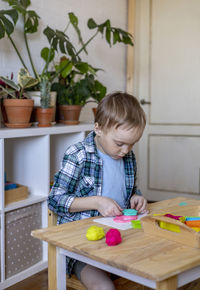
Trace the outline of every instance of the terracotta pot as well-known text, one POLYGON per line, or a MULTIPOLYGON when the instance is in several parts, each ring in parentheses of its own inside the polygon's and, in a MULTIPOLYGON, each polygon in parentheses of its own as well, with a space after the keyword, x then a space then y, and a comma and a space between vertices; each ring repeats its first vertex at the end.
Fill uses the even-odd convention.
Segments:
POLYGON ((3 104, 5 108, 8 121, 8 123, 5 123, 6 126, 12 128, 26 128, 31 126, 30 119, 34 103, 34 101, 30 99, 4 99, 3 104))
POLYGON ((47 108, 42 108, 40 107, 36 109, 36 115, 38 122, 38 127, 49 127, 51 126, 52 118, 54 112, 54 108, 53 107, 47 108))
POLYGON ((59 124, 60 123, 64 123, 64 108, 63 110, 64 105, 59 105, 58 108, 58 113, 57 111, 58 119, 59 124))
POLYGON ((79 120, 80 114, 82 107, 83 106, 75 105, 61 105, 60 104, 59 109, 61 113, 60 115, 62 119, 63 117, 62 123, 68 125, 75 125, 79 124, 79 120))
MULTIPOLYGON (((34 122, 38 122, 37 118, 36 113, 37 108, 41 106, 40 99, 41 101, 40 92, 41 91, 27 91, 26 94, 28 97, 29 98, 34 100, 34 104, 33 111, 31 117, 31 121, 34 122)), ((50 107, 53 107, 54 109, 54 111, 52 117, 52 122, 55 122, 56 110, 56 97, 57 93, 55 92, 50 92, 50 107)))
POLYGON ((92 108, 92 109, 94 117, 95 119, 96 113, 97 108, 95 107, 92 108))

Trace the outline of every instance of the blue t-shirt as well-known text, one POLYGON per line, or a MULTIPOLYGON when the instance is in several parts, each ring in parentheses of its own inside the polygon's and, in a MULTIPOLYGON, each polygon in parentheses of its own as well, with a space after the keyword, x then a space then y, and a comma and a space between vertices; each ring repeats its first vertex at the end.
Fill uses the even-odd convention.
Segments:
POLYGON ((97 149, 99 155, 103 162, 103 175, 102 192, 102 196, 108 197, 114 200, 119 204, 122 209, 125 208, 125 201, 127 197, 125 183, 125 176, 124 163, 123 158, 119 159, 114 159, 110 157, 110 156, 103 153, 99 150, 97 149))

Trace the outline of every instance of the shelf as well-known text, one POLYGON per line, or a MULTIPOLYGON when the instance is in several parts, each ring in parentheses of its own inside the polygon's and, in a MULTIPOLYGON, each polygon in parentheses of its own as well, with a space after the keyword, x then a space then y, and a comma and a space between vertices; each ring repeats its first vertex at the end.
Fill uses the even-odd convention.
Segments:
POLYGON ((4 211, 7 212, 20 208, 28 206, 32 204, 39 203, 47 200, 47 196, 32 196, 28 197, 28 198, 21 201, 20 201, 13 203, 10 204, 5 207, 4 211))
POLYGON ((48 215, 47 200, 50 189, 50 181, 53 181, 54 175, 59 169, 65 150, 72 144, 83 141, 87 133, 94 129, 94 123, 81 123, 78 125, 69 126, 60 124, 47 128, 40 128, 34 127, 23 129, 16 129, 0 128, 0 221, 1 219, 0 234, 1 259, 0 268, 0 289, 4 289, 38 272, 45 267, 47 267, 47 245, 44 241, 39 247, 32 239, 30 233, 35 227, 40 228, 48 226, 48 215), (4 176, 6 172, 6 180, 29 187, 28 188, 29 195, 26 199, 16 202, 4 206, 4 176), (17 264, 19 259, 26 258, 32 261, 26 260, 26 264, 24 263, 17 264), (31 251, 36 251, 37 255, 33 253, 27 252, 27 246, 32 245, 31 251), (24 256, 16 258, 19 252, 24 252, 24 256), (16 266, 12 263, 16 260, 16 266), (34 256, 37 259, 33 260, 34 256))
POLYGON ((93 130, 94 126, 94 123, 81 123, 78 125, 67 125, 57 124, 51 127, 43 128, 34 127, 22 129, 15 129, 5 128, 0 128, 0 138, 10 138, 36 136, 47 135, 51 135, 69 133, 74 133, 84 131, 88 131, 93 130))
POLYGON ((2 287, 0 283, 1 288, 0 289, 6 289, 14 284, 19 282, 41 271, 46 269, 48 267, 48 263, 47 261, 43 261, 36 264, 25 271, 23 271, 23 274, 21 273, 15 275, 15 277, 8 278, 3 284, 2 287))

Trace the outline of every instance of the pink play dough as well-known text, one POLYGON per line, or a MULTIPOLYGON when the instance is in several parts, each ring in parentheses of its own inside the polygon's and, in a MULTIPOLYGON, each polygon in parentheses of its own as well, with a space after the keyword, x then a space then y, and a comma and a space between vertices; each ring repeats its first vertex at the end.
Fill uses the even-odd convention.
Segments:
POLYGON ((119 230, 115 229, 110 229, 106 234, 106 242, 108 246, 114 246, 120 243, 121 243, 122 240, 121 235, 119 230))
POLYGON ((114 219, 113 217, 113 221, 120 223, 130 222, 132 220, 137 220, 137 216, 136 215, 134 216, 130 216, 122 215, 120 216, 116 216, 114 219))

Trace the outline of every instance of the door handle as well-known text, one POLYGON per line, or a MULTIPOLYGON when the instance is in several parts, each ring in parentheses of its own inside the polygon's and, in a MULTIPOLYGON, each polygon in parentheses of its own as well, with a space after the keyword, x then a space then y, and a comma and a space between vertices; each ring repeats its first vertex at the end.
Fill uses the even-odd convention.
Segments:
POLYGON ((140 101, 141 105, 150 105, 152 103, 149 101, 144 100, 146 99, 141 99, 140 101))

